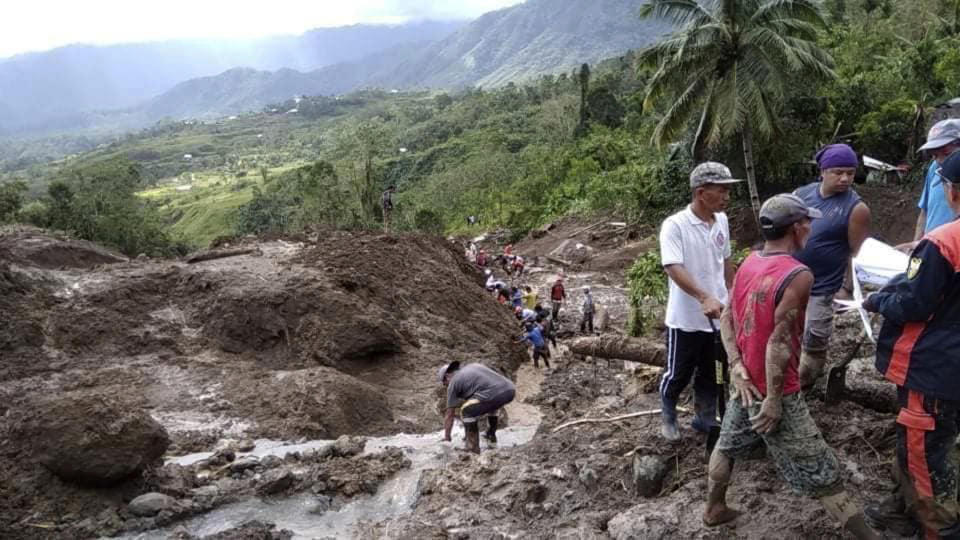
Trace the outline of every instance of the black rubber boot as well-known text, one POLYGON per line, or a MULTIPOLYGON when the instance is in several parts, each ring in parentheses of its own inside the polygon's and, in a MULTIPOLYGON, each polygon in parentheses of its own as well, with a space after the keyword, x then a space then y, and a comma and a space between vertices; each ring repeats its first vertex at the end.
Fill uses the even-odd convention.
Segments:
POLYGON ((497 444, 496 432, 498 424, 498 417, 494 416, 487 417, 488 424, 488 428, 483 437, 491 444, 497 444))
POLYGON ((705 399, 703 396, 695 395, 695 416, 691 422, 691 427, 695 430, 701 433, 709 434, 712 428, 719 425, 716 418, 717 404, 715 398, 705 399))
POLYGON ((477 422, 472 422, 468 423, 464 423, 465 433, 466 451, 478 454, 480 453, 479 436, 479 426, 477 422))
POLYGON ((879 530, 888 530, 902 536, 915 536, 919 530, 919 524, 915 519, 907 514, 904 501, 898 494, 894 493, 879 504, 867 505, 864 510, 865 519, 868 525, 879 530))

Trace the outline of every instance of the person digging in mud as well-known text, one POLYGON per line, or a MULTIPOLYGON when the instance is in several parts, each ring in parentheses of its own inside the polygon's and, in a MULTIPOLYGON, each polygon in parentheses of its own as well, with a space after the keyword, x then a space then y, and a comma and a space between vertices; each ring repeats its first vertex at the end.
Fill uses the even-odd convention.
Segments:
POLYGON ((797 259, 813 271, 814 279, 810 301, 806 311, 800 368, 800 377, 804 388, 811 387, 823 372, 827 357, 827 348, 833 332, 834 297, 849 299, 852 292, 851 258, 856 255, 869 232, 871 219, 870 209, 851 186, 860 160, 853 149, 846 144, 832 144, 821 149, 815 157, 820 171, 820 180, 799 188, 794 191, 806 204, 821 211, 825 217, 814 224, 809 240, 804 248, 797 253, 797 259))
POLYGON ((523 340, 527 341, 533 348, 532 357, 535 368, 539 368, 539 359, 543 357, 544 363, 546 368, 550 369, 550 352, 543 335, 541 327, 532 321, 524 322, 524 327, 525 331, 523 335, 523 340))
MULTIPOLYGON (((960 539, 960 504, 957 499, 958 473, 957 453, 953 448, 960 419, 960 309, 960 221, 954 220, 926 234, 912 252, 907 272, 892 279, 883 289, 865 298, 863 309, 884 315, 884 322, 877 341, 876 368, 896 386, 900 409, 896 419, 896 460, 894 470, 895 492, 883 502, 866 507, 866 515, 872 525, 906 536, 916 534, 919 527, 923 527, 926 538, 960 539)), ((942 163, 939 174, 947 203, 954 213, 960 213, 960 153, 959 149, 942 163)))
POLYGON ((667 343, 668 358, 659 389, 662 403, 662 435, 668 440, 678 440, 680 436, 676 413, 677 399, 693 377, 696 416, 691 424, 695 430, 708 434, 717 423, 717 408, 716 355, 721 354, 714 345, 714 329, 710 321, 719 318, 727 299, 733 273, 728 218, 723 211, 728 205, 730 185, 742 181, 733 178, 729 169, 721 163, 705 162, 694 168, 690 175, 691 203, 683 210, 669 217, 663 222, 659 239, 662 265, 669 277, 669 292, 665 321, 668 330, 667 343))
POLYGON ((494 281, 494 288, 496 292, 497 301, 501 304, 506 304, 510 303, 510 299, 511 293, 510 287, 505 283, 501 281, 494 281))
POLYGON ((381 204, 383 216, 384 232, 389 232, 389 227, 391 219, 391 215, 394 207, 392 199, 392 195, 395 193, 396 189, 394 185, 390 185, 382 194, 381 199, 381 204))
POLYGON ((522 277, 525 265, 525 261, 523 257, 518 254, 514 259, 511 264, 511 271, 514 278, 518 278, 522 277))
POLYGON ((582 335, 585 331, 585 329, 592 335, 594 331, 593 327, 594 311, 594 303, 589 286, 583 287, 584 297, 582 308, 582 316, 580 324, 580 332, 582 335))
POLYGON ((533 310, 538 304, 538 295, 531 286, 527 285, 528 286, 524 286, 523 303, 525 308, 533 310))
POLYGON ((523 308, 523 290, 519 287, 511 287, 511 297, 512 307, 516 308, 518 307, 523 308))
POLYGON ((451 442, 451 433, 458 408, 464 425, 467 451, 480 453, 478 419, 483 416, 487 416, 488 428, 483 437, 491 444, 495 444, 499 410, 514 399, 516 390, 512 382, 484 365, 476 363, 467 365, 461 368, 460 361, 454 361, 440 368, 438 372, 439 383, 447 388, 447 406, 444 423, 444 441, 451 442))
POLYGON ((558 347, 556 339, 556 330, 553 319, 549 317, 545 310, 541 310, 541 312, 537 313, 535 320, 536 324, 540 327, 542 336, 556 349, 558 347))
POLYGON ((814 278, 812 272, 793 256, 803 247, 810 233, 812 220, 823 215, 795 195, 781 194, 766 201, 760 211, 760 223, 765 242, 762 251, 749 254, 736 274, 731 292, 731 301, 724 309, 720 322, 722 340, 728 354, 733 391, 727 405, 719 439, 709 459, 707 504, 702 518, 705 525, 714 526, 737 519, 740 513, 726 505, 726 492, 731 479, 734 460, 748 455, 762 443, 766 445, 782 477, 799 494, 819 499, 828 512, 857 538, 879 538, 865 522, 864 515, 843 487, 840 464, 811 417, 801 393, 798 369, 804 310, 814 278))
POLYGON ((557 277, 557 278, 551 288, 551 297, 552 309, 551 316, 554 321, 558 321, 560 310, 564 301, 566 300, 566 295, 562 277, 557 277))
POLYGON ((517 306, 514 310, 515 315, 517 319, 521 322, 521 326, 524 328, 527 322, 536 322, 537 314, 533 310, 517 306))

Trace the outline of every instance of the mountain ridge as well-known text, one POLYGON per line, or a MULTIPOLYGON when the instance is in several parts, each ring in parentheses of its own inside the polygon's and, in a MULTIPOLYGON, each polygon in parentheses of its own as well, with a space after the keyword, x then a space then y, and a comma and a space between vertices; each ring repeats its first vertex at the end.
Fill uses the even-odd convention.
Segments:
MULTIPOLYGON (((367 87, 387 89, 455 89, 472 86, 501 86, 510 82, 522 82, 540 75, 570 71, 583 63, 593 63, 649 44, 669 29, 664 24, 640 20, 636 13, 640 4, 634 0, 529 0, 522 4, 487 13, 447 37, 420 47, 409 45, 369 55, 359 62, 345 62, 293 76, 288 73, 249 72, 244 80, 237 79, 237 73, 227 72, 203 81, 209 88, 224 86, 219 77, 231 80, 241 88, 260 87, 249 94, 258 96, 247 101, 236 99, 232 96, 211 94, 212 99, 205 103, 195 100, 194 117, 213 117, 255 110, 296 95, 333 95, 367 87)), ((187 81, 143 105, 154 115, 184 118, 192 115, 180 105, 180 97, 188 87, 200 92, 203 85, 197 81, 187 81)))
POLYGON ((216 75, 237 67, 274 70, 284 68, 308 70, 353 60, 406 43, 437 40, 463 26, 466 21, 421 21, 398 25, 358 25, 314 29, 295 36, 273 36, 248 40, 183 40, 103 46, 87 45, 70 45, 43 52, 24 53, 0 60, 0 135, 42 129, 48 124, 54 128, 77 123, 97 111, 123 109, 137 106, 187 80, 216 75))

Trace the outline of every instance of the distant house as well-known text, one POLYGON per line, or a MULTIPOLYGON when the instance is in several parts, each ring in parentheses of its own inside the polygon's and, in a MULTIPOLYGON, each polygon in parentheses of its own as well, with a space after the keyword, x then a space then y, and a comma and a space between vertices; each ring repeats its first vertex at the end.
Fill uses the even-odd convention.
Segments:
POLYGON ((193 156, 192 155, 188 153, 183 155, 183 159, 187 161, 192 160, 193 156))
POLYGON ((298 113, 298 109, 296 108, 294 108, 287 111, 287 114, 298 113))

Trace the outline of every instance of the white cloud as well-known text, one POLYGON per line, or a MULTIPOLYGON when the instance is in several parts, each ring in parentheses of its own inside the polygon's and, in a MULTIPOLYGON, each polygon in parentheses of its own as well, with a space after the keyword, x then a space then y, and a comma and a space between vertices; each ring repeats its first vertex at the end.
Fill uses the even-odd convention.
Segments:
POLYGON ((186 38, 227 38, 299 33, 311 28, 337 26, 359 23, 394 23, 421 18, 443 19, 476 17, 486 12, 519 3, 524 0, 271 0, 267 2, 252 2, 232 0, 166 0, 162 2, 138 0, 9 0, 4 2, 3 15, 0 19, 0 58, 27 51, 44 50, 71 43, 108 44, 186 38))

